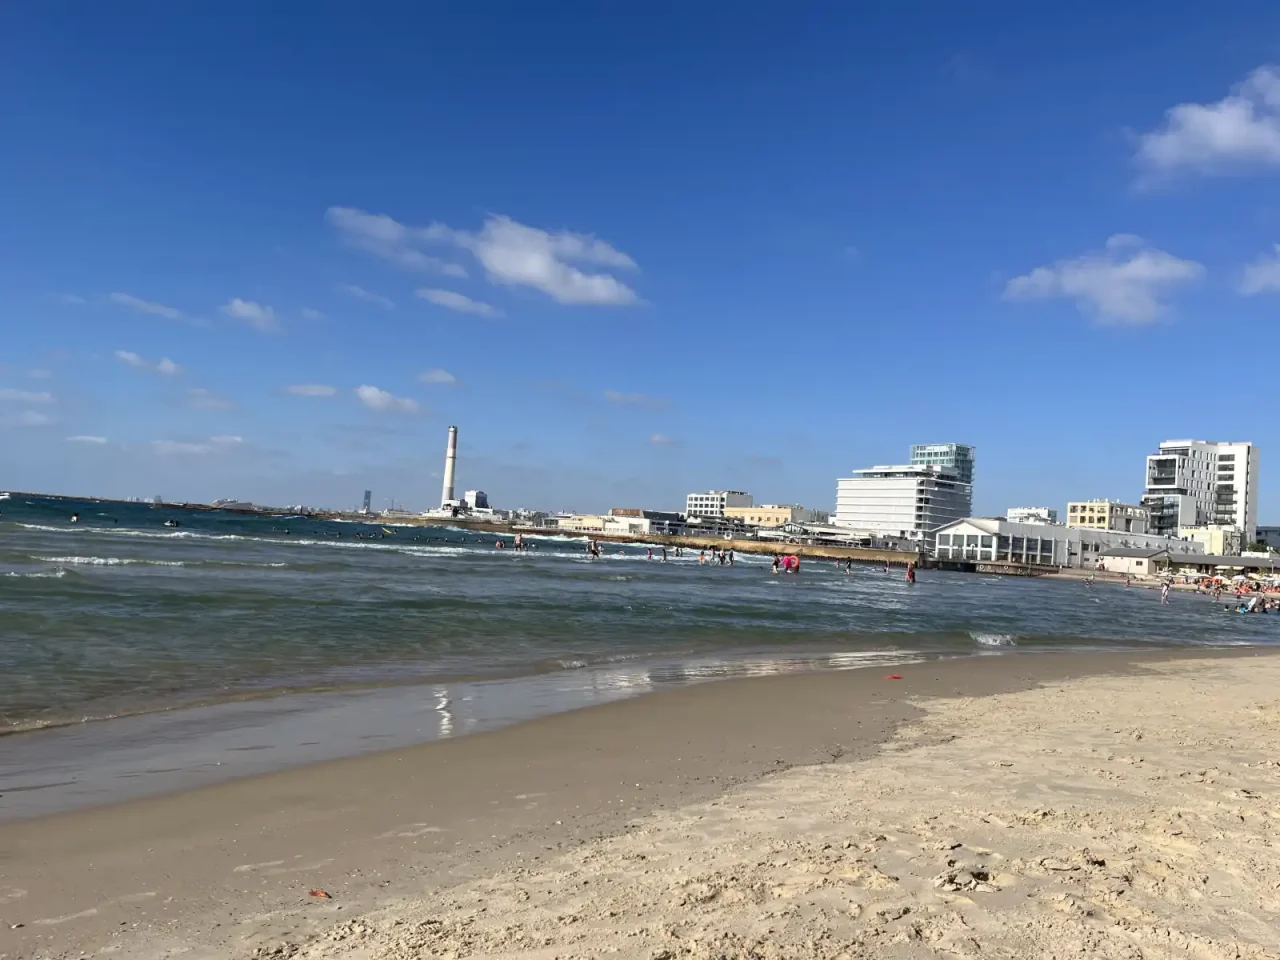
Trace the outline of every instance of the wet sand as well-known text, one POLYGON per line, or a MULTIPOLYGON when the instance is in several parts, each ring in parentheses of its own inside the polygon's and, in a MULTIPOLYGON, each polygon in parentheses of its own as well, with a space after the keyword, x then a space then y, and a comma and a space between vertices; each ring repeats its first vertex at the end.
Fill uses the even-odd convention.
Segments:
POLYGON ((657 956, 859 956, 1050 955, 1032 948, 1052 941, 1059 956, 1276 956, 1265 942, 1280 920, 1272 825, 1279 793, 1280 658, 1244 650, 978 657, 894 668, 901 681, 871 670, 720 681, 553 716, 471 736, 304 767, 149 799, 0 826, 0 957, 79 957, 107 949, 115 957, 380 956, 657 956))

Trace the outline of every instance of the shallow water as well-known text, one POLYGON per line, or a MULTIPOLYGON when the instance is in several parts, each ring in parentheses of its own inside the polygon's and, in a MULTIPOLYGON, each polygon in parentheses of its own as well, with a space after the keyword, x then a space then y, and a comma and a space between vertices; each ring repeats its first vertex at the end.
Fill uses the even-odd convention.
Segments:
POLYGON ((1165 608, 1151 591, 924 571, 915 587, 871 567, 846 573, 829 563, 807 560, 799 576, 772 576, 766 558, 739 555, 735 567, 699 566, 695 552, 667 563, 646 561, 644 546, 606 546, 606 557, 588 560, 581 540, 537 537, 524 555, 492 548, 496 536, 443 527, 395 527, 258 516, 16 496, 0 504, 0 728, 13 730, 190 705, 249 699, 290 691, 527 676, 565 669, 676 658, 753 659, 835 653, 952 654, 1145 645, 1268 643, 1280 636, 1280 617, 1231 617, 1205 598, 1178 594, 1165 608), (179 529, 164 528, 166 518, 179 519, 179 529))

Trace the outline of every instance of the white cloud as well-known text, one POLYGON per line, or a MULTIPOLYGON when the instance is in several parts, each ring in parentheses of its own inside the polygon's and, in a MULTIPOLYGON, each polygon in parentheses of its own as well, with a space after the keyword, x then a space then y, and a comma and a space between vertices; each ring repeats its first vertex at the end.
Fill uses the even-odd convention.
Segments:
POLYGON ((140 355, 132 351, 122 350, 116 350, 113 355, 122 362, 136 369, 154 370, 164 376, 174 376, 180 373, 182 368, 169 358, 165 357, 153 364, 140 355))
POLYGON ((7 401, 37 404, 52 404, 55 399, 52 393, 27 391, 11 388, 0 388, 0 401, 7 401))
POLYGON ((649 439, 649 444, 656 446, 671 446, 675 444, 675 440, 669 436, 659 433, 653 433, 649 439))
POLYGON ((1105 250, 1039 267, 1008 282, 1003 295, 1005 300, 1020 301, 1062 298, 1075 300, 1082 312, 1116 323, 1141 324, 1155 321, 1166 311, 1168 299, 1177 288, 1200 280, 1206 274, 1203 266, 1195 261, 1179 259, 1164 251, 1147 247, 1139 238, 1122 234, 1110 238, 1105 250))
POLYGON ((65 438, 67 442, 79 443, 95 445, 102 445, 108 443, 107 438, 99 436, 85 435, 76 435, 65 438))
POLYGON ((299 396, 328 397, 335 395, 337 391, 335 387, 327 385, 317 384, 300 384, 287 387, 287 393, 299 396))
POLYGON ((247 301, 239 298, 234 298, 220 308, 224 314, 247 324, 260 332, 278 332, 279 326, 274 311, 271 307, 251 301, 247 301))
POLYGON ((435 223, 423 231, 429 240, 453 244, 470 252, 483 266, 490 282, 506 285, 528 286, 541 291, 563 304, 625 305, 638 302, 637 293, 606 272, 590 273, 578 268, 574 263, 633 270, 637 267, 631 257, 591 235, 562 231, 554 233, 525 225, 505 216, 489 216, 478 233, 457 230, 435 223))
POLYGON ((149 363, 137 353, 131 351, 121 350, 116 350, 114 354, 116 358, 130 366, 141 369, 150 367, 149 363))
POLYGON ((460 266, 426 254, 417 248, 426 240, 423 229, 409 227, 385 215, 368 213, 359 209, 334 206, 327 209, 326 219, 338 231, 345 243, 352 247, 370 253, 405 269, 457 277, 466 277, 466 270, 460 266))
POLYGON ((620 405, 640 406, 654 409, 665 408, 668 404, 668 399, 650 396, 642 393, 626 393, 614 390, 606 390, 603 395, 609 402, 620 405))
POLYGON ((394 308, 395 304, 392 300, 386 297, 372 292, 353 284, 341 284, 336 288, 341 292, 360 300, 377 305, 389 310, 394 308))
POLYGON ((476 300, 457 292, 441 289, 422 288, 415 291, 416 296, 435 304, 458 312, 491 318, 503 317, 502 311, 489 304, 476 300))
POLYGON ((457 381, 454 375, 448 371, 440 368, 432 368, 419 375, 418 379, 422 382, 439 385, 454 385, 457 381))
POLYGON ((190 388, 187 393, 188 404, 195 409, 206 411, 224 411, 234 409, 236 404, 228 398, 216 394, 204 388, 190 388))
POLYGON ((1192 171, 1207 175, 1222 175, 1250 168, 1280 165, 1280 67, 1264 66, 1255 70, 1224 99, 1208 104, 1182 103, 1167 111, 1164 126, 1139 136, 1136 160, 1151 176, 1165 176, 1182 171, 1192 171))
POLYGON ((151 445, 154 451, 162 455, 205 455, 229 451, 241 445, 244 441, 240 436, 212 436, 204 441, 177 441, 165 439, 152 441, 151 445))
POLYGON ((1280 244, 1276 244, 1273 253, 1264 255, 1245 267, 1239 287, 1240 294, 1253 295, 1265 292, 1280 292, 1280 244))
POLYGON ((108 299, 118 304, 142 313, 159 316, 172 320, 185 320, 185 315, 177 309, 160 303, 145 300, 126 293, 113 292, 108 295, 108 299))
POLYGON ((363 385, 356 388, 354 392, 361 402, 370 409, 381 412, 406 413, 416 413, 420 410, 418 403, 411 398, 397 397, 386 391, 380 389, 375 386, 363 385))
POLYGON ((325 315, 320 311, 316 309, 308 307, 305 307, 301 309, 300 313, 303 318, 314 321, 323 319, 325 315))
POLYGON ((633 258, 591 235, 566 231, 552 232, 525 225, 503 215, 490 215, 478 232, 459 230, 438 223, 425 227, 410 227, 389 217, 352 208, 331 207, 326 216, 350 244, 407 267, 464 276, 465 271, 422 253, 421 247, 431 244, 447 244, 470 253, 483 267, 491 283, 532 287, 565 304, 625 305, 638 302, 637 293, 607 272, 587 272, 577 264, 631 270, 637 269, 633 258))
POLYGON ((49 415, 33 410, 25 410, 20 413, 2 418, 0 418, 0 425, 22 427, 36 427, 43 426, 53 423, 54 419, 49 415))

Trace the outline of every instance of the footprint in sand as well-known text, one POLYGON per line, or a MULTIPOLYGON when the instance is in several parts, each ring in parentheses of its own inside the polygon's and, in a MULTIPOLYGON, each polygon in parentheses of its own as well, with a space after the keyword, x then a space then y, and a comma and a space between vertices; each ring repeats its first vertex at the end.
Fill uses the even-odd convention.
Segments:
POLYGON ((443 832, 443 828, 422 823, 417 823, 396 828, 379 835, 375 839, 406 838, 413 838, 429 834, 443 832))

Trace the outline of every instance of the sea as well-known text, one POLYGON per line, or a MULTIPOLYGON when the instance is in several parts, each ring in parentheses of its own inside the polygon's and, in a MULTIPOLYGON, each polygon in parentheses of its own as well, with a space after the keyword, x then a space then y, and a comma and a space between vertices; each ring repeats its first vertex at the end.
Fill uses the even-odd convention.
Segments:
MULTIPOLYGON (((767 556, 737 554, 734 565, 700 564, 696 549, 662 560, 660 546, 604 544, 601 558, 589 558, 582 538, 526 535, 529 550, 496 549, 497 535, 453 527, 362 523, 145 504, 14 495, 0 501, 0 815, 14 808, 15 784, 86 780, 116 765, 126 780, 178 761, 178 772, 144 777, 133 793, 191 785, 197 767, 208 779, 483 729, 532 716, 705 679, 797 670, 875 667, 937 657, 1014 655, 1045 651, 1271 644, 1280 639, 1280 616, 1230 616, 1206 597, 1178 594, 1164 607, 1154 590, 924 570, 915 585, 872 564, 846 571, 830 561, 806 560, 798 575, 773 575, 767 556)), ((19 805, 28 813, 76 804, 47 792, 19 805)))

